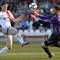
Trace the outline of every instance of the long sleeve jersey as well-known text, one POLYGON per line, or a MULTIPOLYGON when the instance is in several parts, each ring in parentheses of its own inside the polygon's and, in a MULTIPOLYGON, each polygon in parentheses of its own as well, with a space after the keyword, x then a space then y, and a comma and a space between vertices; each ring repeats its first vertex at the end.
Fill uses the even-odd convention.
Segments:
POLYGON ((39 17, 41 19, 49 19, 54 16, 52 15, 54 14, 49 14, 51 15, 43 16, 36 16, 39 17))
POLYGON ((53 24, 53 34, 58 35, 56 36, 60 36, 60 21, 58 20, 58 16, 60 15, 55 15, 57 16, 53 17, 53 19, 50 19, 52 15, 48 16, 37 16, 41 19, 46 19, 44 20, 38 20, 38 22, 48 23, 53 24), (49 20, 46 20, 47 19, 49 20))

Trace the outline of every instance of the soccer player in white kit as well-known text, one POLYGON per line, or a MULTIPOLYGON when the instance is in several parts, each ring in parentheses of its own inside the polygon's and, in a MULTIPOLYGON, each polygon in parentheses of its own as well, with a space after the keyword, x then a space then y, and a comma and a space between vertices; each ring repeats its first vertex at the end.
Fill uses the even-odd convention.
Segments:
POLYGON ((12 35, 15 35, 15 37, 19 42, 20 43, 21 43, 22 48, 24 45, 28 45, 30 43, 28 42, 24 42, 24 41, 21 36, 19 32, 20 31, 18 31, 13 27, 11 27, 10 19, 11 20, 14 22, 16 22, 22 19, 23 19, 24 15, 21 16, 15 19, 11 12, 8 10, 7 11, 8 3, 6 2, 2 2, 1 5, 0 18, 0 25, 2 33, 3 33, 8 36, 7 44, 8 45, 0 50, 0 54, 2 54, 11 49, 12 49, 12 35))

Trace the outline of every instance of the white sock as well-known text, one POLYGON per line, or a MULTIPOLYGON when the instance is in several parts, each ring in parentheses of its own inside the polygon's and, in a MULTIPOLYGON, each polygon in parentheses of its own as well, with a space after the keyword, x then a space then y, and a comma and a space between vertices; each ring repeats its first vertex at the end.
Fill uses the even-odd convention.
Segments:
POLYGON ((18 41, 18 42, 22 44, 24 41, 20 34, 21 33, 19 33, 15 35, 15 37, 18 41))
POLYGON ((8 51, 8 47, 4 47, 4 48, 1 49, 3 50, 0 50, 0 54, 2 54, 8 51))

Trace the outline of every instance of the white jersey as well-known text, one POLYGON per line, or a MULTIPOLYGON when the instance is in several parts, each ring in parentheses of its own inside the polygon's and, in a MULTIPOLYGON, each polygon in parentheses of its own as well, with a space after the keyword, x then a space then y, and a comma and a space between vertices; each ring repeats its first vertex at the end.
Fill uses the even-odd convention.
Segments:
MULTIPOLYGON (((1 12, 0 10, 0 24, 2 27, 3 28, 7 28, 11 27, 10 19, 9 18, 7 13, 5 12, 1 12)), ((13 17, 14 19, 14 17, 10 11, 8 11, 10 15, 11 20, 13 17)))

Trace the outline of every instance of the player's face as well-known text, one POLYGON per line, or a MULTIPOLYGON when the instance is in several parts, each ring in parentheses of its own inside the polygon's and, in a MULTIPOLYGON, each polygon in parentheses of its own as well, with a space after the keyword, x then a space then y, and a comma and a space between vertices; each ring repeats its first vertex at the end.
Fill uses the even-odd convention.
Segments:
POLYGON ((8 4, 5 4, 1 6, 2 11, 3 10, 7 10, 8 4))
POLYGON ((60 17, 60 6, 57 6, 56 10, 56 14, 59 15, 59 19, 60 17))
POLYGON ((60 6, 58 6, 58 7, 60 11, 60 6))

